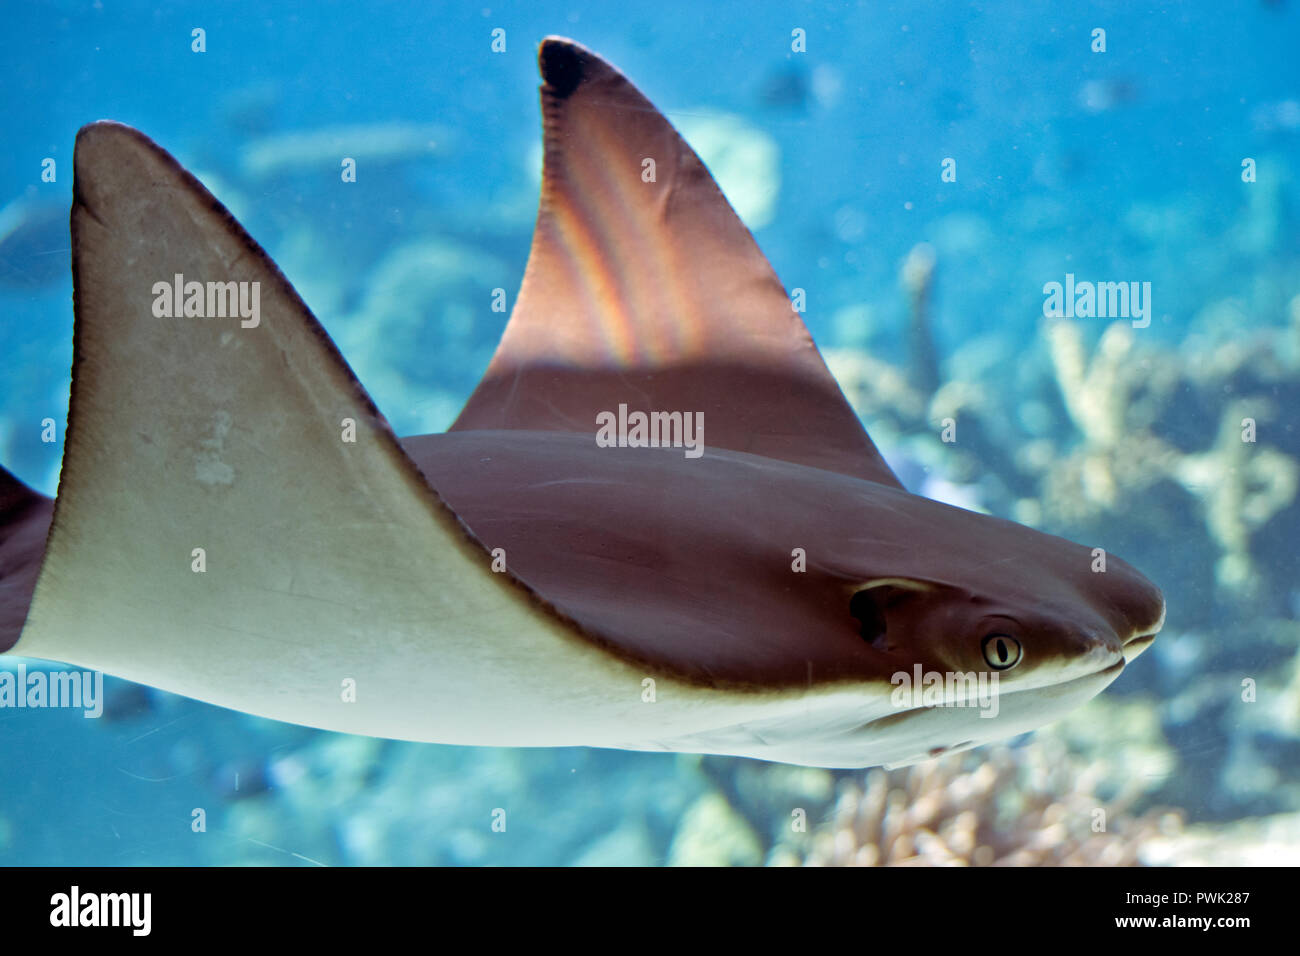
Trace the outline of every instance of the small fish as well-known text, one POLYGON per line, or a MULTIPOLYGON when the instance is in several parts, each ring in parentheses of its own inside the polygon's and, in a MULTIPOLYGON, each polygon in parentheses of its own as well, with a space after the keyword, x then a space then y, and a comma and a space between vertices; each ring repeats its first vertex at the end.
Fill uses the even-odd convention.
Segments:
POLYGON ((1136 102, 1139 97, 1138 90, 1135 84, 1125 79, 1106 78, 1086 81, 1080 88, 1078 95, 1079 104, 1089 113, 1102 113, 1111 111, 1136 102))
POLYGON ((766 107, 777 109, 787 109, 799 112, 805 111, 812 95, 811 83, 806 70, 796 65, 788 65, 769 73, 763 82, 759 94, 760 103, 766 107))
POLYGON ((837 386, 780 282, 694 152, 628 80, 588 49, 552 37, 540 45, 545 149, 543 187, 532 250, 512 317, 486 373, 449 433, 397 439, 323 330, 271 260, 203 186, 139 131, 104 121, 77 135, 72 229, 75 327, 71 411, 56 502, 0 471, 0 650, 90 667, 222 706, 299 724, 379 737, 473 745, 606 747, 716 753, 827 767, 898 765, 1035 729, 1098 694, 1154 639, 1166 613, 1160 591, 1121 559, 1006 521, 908 494, 885 463, 837 386), (628 409, 691 417, 704 453, 598 442, 598 423, 628 409), (194 280, 257 289, 257 317, 168 314, 175 276, 194 280), (993 708, 977 707, 970 687, 942 679, 955 674, 997 683, 993 708), (899 700, 903 682, 941 677, 936 696, 899 700))

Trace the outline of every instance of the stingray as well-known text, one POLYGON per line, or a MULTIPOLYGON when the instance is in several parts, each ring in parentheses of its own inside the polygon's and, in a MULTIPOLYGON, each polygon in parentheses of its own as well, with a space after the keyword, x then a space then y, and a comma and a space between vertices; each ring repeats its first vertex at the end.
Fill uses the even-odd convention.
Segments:
POLYGON ((928 500, 902 488, 838 388, 781 283, 695 153, 623 74, 575 42, 549 37, 539 49, 545 158, 535 237, 515 307, 487 371, 448 433, 398 439, 289 282, 221 204, 168 154, 133 128, 98 121, 77 134, 72 225, 75 330, 70 416, 56 501, 0 472, 0 650, 98 670, 239 711, 334 731, 460 745, 600 747, 727 754, 817 766, 899 765, 1032 730, 1098 695, 1155 636, 1165 615, 1161 592, 1122 559, 1005 520, 928 500), (695 449, 647 442, 640 414, 698 423, 695 449), (616 419, 618 441, 598 440, 616 419))

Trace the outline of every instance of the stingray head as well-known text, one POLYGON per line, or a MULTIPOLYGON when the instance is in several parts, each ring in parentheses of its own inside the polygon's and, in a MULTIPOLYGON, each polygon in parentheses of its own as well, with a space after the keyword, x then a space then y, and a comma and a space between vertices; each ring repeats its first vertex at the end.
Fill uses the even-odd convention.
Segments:
POLYGON ((1163 624, 1165 609, 1162 593, 1138 571, 1117 557, 1002 520, 918 499, 912 503, 950 533, 940 561, 902 574, 857 582, 848 595, 849 612, 863 639, 892 662, 893 712, 866 725, 862 732, 891 738, 892 766, 1022 733, 1058 718, 1101 691, 1119 675, 1125 665, 1150 645, 1163 624))

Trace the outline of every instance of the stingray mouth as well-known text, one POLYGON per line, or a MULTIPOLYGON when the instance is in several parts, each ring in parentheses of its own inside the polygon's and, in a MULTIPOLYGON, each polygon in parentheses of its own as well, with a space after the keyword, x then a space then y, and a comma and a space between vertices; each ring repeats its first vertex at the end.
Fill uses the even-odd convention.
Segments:
POLYGON ((885 767, 897 767, 961 751, 1037 729, 1066 715, 1104 690, 1124 669, 1127 661, 1122 657, 1095 670, 1052 683, 1015 684, 1006 681, 989 700, 971 699, 959 702, 944 702, 912 707, 878 718, 860 727, 858 732, 875 741, 889 741, 881 762, 885 767))
POLYGON ((1165 624, 1167 613, 1167 605, 1163 597, 1157 589, 1148 583, 1147 593, 1142 607, 1133 609, 1129 615, 1132 631, 1129 637, 1123 640, 1121 651, 1126 661, 1131 662, 1153 644, 1154 640, 1165 624), (1145 611, 1145 616, 1139 616, 1139 611, 1145 611), (1142 621, 1152 622, 1147 624, 1142 621))
MULTIPOLYGON (((954 710, 979 711, 998 710, 997 702, 1034 697, 1046 700, 1075 696, 1076 692, 1099 685, 1093 693, 1097 693, 1116 679, 1128 663, 1128 657, 1116 655, 1109 658, 1103 666, 1081 673, 1062 672, 1056 680, 1043 680, 1041 674, 1018 682, 1006 680, 999 682, 997 674, 990 675, 992 679, 987 688, 982 682, 978 684, 975 696, 948 697, 941 701, 901 707, 894 713, 872 722, 871 726, 887 721, 898 721, 908 717, 933 711, 950 711, 954 710)), ((1136 645, 1140 639, 1146 642, 1138 651, 1150 645, 1156 635, 1152 634, 1131 640, 1136 645)))
POLYGON ((1123 644, 1122 650, 1126 664, 1130 663, 1152 645, 1157 635, 1156 630, 1148 633, 1133 636, 1123 644))

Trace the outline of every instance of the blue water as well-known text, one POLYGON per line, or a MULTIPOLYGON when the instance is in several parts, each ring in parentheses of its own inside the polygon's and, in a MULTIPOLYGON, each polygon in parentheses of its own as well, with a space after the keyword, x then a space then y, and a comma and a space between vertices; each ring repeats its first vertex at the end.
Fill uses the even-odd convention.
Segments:
MULTIPOLYGON (((725 111, 772 139, 779 150, 780 193, 770 222, 755 235, 786 285, 807 290, 809 327, 822 348, 857 346, 895 364, 905 360, 899 265, 916 243, 930 241, 939 257, 932 326, 941 356, 983 341, 991 379, 1012 394, 1048 374, 1039 336, 1044 283, 1073 272, 1084 278, 1151 281, 1155 313, 1143 341, 1179 348, 1213 303, 1233 302, 1240 316, 1228 339, 1283 325, 1300 285, 1300 3, 1036 4, 1009 3, 807 3, 757 13, 752 3, 633 2, 215 4, 6 3, 0 40, 4 133, 0 159, 0 206, 17 200, 64 215, 71 194, 73 138, 81 124, 107 117, 138 127, 201 176, 275 258, 334 337, 367 342, 358 371, 400 434, 446 427, 484 368, 505 318, 485 308, 488 289, 517 289, 527 255, 538 186, 537 41, 551 32, 571 36, 612 61, 670 116, 725 111), (239 162, 248 143, 278 133, 387 121, 438 126, 437 153, 362 174, 345 190, 328 168, 255 178, 239 162), (479 264, 470 275, 438 274, 407 281, 405 306, 385 312, 367 299, 393 249, 434 240, 479 264), (1258 161, 1259 183, 1242 183, 1242 158, 1258 161), (807 30, 807 54, 790 53, 793 28, 807 30), (944 157, 957 159, 957 183, 939 181, 944 157), (1107 52, 1090 52, 1092 28, 1107 30, 1107 52), (206 30, 206 53, 190 51, 193 27, 206 30), (506 30, 506 53, 490 51, 492 29, 506 30), (43 159, 55 160, 56 181, 41 182, 43 159)), ((661 859, 687 804, 715 784, 690 758, 575 750, 523 752, 357 742, 230 713, 111 680, 120 716, 96 722, 74 713, 0 714, 0 863, 570 862, 629 817, 646 821, 638 862, 661 859), (484 841, 482 821, 508 795, 521 822, 508 843, 484 841), (413 847, 375 821, 424 821, 413 847), (194 807, 210 814, 205 838, 190 832, 194 807)), ((62 445, 41 442, 40 420, 65 418, 73 333, 67 232, 32 213, 27 231, 0 251, 0 461, 47 495, 55 492, 62 445)), ((1164 791, 1195 820, 1300 811, 1300 742, 1291 731, 1234 737, 1234 716, 1190 724, 1166 713, 1162 723, 1188 780, 1210 781, 1201 806, 1175 786, 1164 791), (1221 784, 1244 761, 1276 798, 1221 784)), ((1299 523, 1293 503, 1255 534, 1270 585, 1260 615, 1280 638, 1247 658, 1263 677, 1292 667, 1296 640, 1296 560, 1283 543, 1299 523)), ((1243 610, 1208 593, 1202 578, 1162 580, 1171 609, 1169 638, 1195 631, 1212 648, 1235 639, 1243 610), (1208 617, 1183 616, 1179 606, 1208 607, 1208 617)), ((1147 655, 1128 690, 1167 700, 1188 689, 1215 657, 1147 655)), ((1200 518, 1189 512, 1131 561, 1172 573, 1171 550, 1212 548, 1200 518)), ((1125 540, 1121 517, 1097 532, 1125 540)), ((1089 342, 1105 324, 1084 321, 1089 342)))

